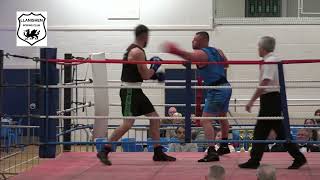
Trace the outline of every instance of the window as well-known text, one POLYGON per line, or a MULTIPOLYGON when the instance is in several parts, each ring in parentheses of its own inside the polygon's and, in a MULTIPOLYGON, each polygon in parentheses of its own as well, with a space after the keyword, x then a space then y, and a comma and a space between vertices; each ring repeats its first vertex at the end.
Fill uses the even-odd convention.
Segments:
POLYGON ((281 0, 246 0, 246 7, 245 5, 246 13, 246 17, 280 17, 281 15, 281 0))
POLYGON ((218 25, 221 24, 316 24, 320 24, 320 0, 213 0, 213 5, 214 9, 213 14, 214 20, 214 24, 218 25))

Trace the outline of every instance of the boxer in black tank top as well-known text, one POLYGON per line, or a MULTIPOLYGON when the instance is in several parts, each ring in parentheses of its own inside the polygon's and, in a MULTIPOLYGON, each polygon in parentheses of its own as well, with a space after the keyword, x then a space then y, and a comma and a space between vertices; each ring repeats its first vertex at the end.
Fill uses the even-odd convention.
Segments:
MULTIPOLYGON (((120 89, 120 95, 122 108, 122 112, 123 116, 137 116, 144 115, 148 117, 159 117, 152 104, 140 88, 136 89, 124 87, 120 89)), ((149 70, 146 64, 123 64, 121 79, 124 85, 130 83, 134 83, 131 85, 138 85, 145 80, 152 78, 155 74, 161 64, 152 64, 149 70)), ((126 52, 123 58, 124 61, 146 61, 146 55, 143 49, 147 45, 149 34, 149 30, 146 26, 142 25, 138 25, 135 29, 135 42, 128 47, 126 52)), ((133 119, 125 119, 123 124, 118 127, 112 134, 109 138, 110 142, 118 141, 132 126, 135 120, 133 119)), ((162 151, 163 147, 159 144, 154 144, 154 150, 153 161, 174 161, 177 159, 167 155, 162 151)), ((153 141, 160 141, 160 119, 151 119, 150 122, 150 130, 152 137, 153 141)), ((106 165, 111 165, 111 162, 108 157, 109 153, 113 150, 111 144, 106 144, 102 150, 98 152, 97 156, 100 160, 100 161, 106 165)))
MULTIPOLYGON (((123 116, 138 116, 145 115, 150 113, 155 112, 155 110, 151 102, 150 101, 143 92, 142 89, 121 88, 120 93, 122 109, 122 112, 123 116)), ((143 82, 143 79, 140 74, 138 69, 138 65, 136 64, 123 64, 121 79, 122 82, 128 82, 132 83, 139 82, 143 82)), ((131 44, 127 49, 127 51, 124 55, 123 59, 124 61, 128 61, 128 57, 130 52, 134 49, 137 50, 137 49, 142 51, 145 58, 146 56, 144 50, 139 46, 135 44, 131 44)), ((146 58, 143 59, 146 60, 146 58)))

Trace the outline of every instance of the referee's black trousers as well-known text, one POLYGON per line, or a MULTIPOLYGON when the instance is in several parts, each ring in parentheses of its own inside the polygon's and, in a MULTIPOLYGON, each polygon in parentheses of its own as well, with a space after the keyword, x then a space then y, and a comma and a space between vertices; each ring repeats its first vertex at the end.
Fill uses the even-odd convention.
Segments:
MULTIPOLYGON (((283 124, 283 122, 279 120, 257 120, 257 122, 254 131, 253 140, 266 140, 269 134, 272 129, 276 132, 277 136, 277 140, 285 140, 286 136, 283 124)), ((260 106, 259 117, 265 117, 280 116, 282 115, 280 94, 277 92, 271 92, 260 96, 260 106)), ((267 144, 263 143, 253 143, 252 149, 250 154, 251 158, 250 160, 256 162, 260 162, 262 158, 265 148, 267 144)), ((293 143, 287 143, 283 145, 292 157, 298 160, 304 159, 304 155, 299 151, 297 144, 293 143)))

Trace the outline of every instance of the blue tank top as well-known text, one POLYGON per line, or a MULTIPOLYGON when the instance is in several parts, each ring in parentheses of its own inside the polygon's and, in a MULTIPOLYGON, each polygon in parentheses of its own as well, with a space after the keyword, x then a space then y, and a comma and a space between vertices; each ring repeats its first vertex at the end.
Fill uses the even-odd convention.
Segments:
MULTIPOLYGON (((226 78, 224 67, 224 65, 222 64, 208 64, 207 66, 200 68, 198 68, 200 73, 200 75, 204 80, 204 85, 217 85, 221 84, 226 83, 228 82, 226 78)), ((220 54, 216 48, 210 47, 206 47, 208 48, 204 48, 200 49, 203 50, 208 56, 208 61, 211 62, 220 62, 224 61, 222 56, 220 54)))

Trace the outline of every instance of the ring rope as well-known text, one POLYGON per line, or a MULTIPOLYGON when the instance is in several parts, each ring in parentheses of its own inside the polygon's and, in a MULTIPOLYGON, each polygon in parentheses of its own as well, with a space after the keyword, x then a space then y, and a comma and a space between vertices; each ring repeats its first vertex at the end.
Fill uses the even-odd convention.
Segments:
MULTIPOLYGON (((124 117, 118 116, 42 116, 44 115, 36 116, 35 115, 31 117, 33 117, 43 119, 48 119, 46 118, 53 119, 137 119, 146 120, 144 119, 150 120, 154 119, 158 120, 161 119, 165 120, 169 119, 170 120, 174 119, 179 120, 183 120, 186 118, 184 117, 145 117, 125 116, 124 117)), ((254 117, 248 116, 250 117, 191 117, 192 120, 283 120, 283 117, 254 117)), ((296 120, 307 119, 320 119, 320 116, 296 116, 294 117, 290 117, 290 120, 296 120)))
MULTIPOLYGON (((291 83, 320 83, 320 81, 316 80, 287 80, 284 82, 291 83)), ((259 81, 255 80, 228 80, 228 82, 233 83, 259 83, 259 81)), ((161 83, 185 83, 185 80, 165 80, 164 82, 159 82, 161 83)), ((145 83, 160 83, 158 82, 160 81, 154 80, 146 80, 142 82, 145 83)), ((123 81, 119 80, 109 80, 106 82, 111 83, 120 83, 123 81)), ((197 83, 197 80, 191 80, 192 83, 197 83)))
MULTIPOLYGON (((105 85, 93 86, 77 85, 79 86, 73 85, 50 85, 46 86, 40 85, 37 87, 44 88, 62 88, 60 89, 67 88, 116 88, 122 88, 139 89, 143 88, 148 89, 185 89, 185 86, 175 86, 155 85, 145 85, 141 86, 127 85, 105 85)), ((219 88, 224 89, 239 88, 237 89, 257 88, 263 89, 266 88, 273 89, 277 89, 281 87, 279 86, 267 86, 247 85, 240 85, 242 86, 237 85, 233 85, 231 86, 193 86, 190 88, 195 89, 217 89, 219 88)), ((320 88, 320 85, 310 85, 306 86, 298 85, 289 85, 285 87, 288 88, 307 88, 305 89, 314 88, 320 88)))
POLYGON ((74 111, 78 109, 89 107, 90 107, 94 106, 94 102, 93 104, 90 100, 89 102, 87 102, 83 105, 82 105, 75 107, 67 109, 61 110, 62 111, 57 111, 57 115, 63 115, 65 113, 74 111))
POLYGON ((211 62, 195 61, 173 60, 155 61, 134 61, 136 60, 130 61, 124 61, 121 59, 115 59, 95 60, 91 60, 93 59, 87 60, 75 60, 55 59, 39 59, 39 61, 49 62, 56 63, 68 63, 72 62, 91 63, 98 63, 119 64, 182 64, 187 64, 185 63, 201 65, 212 64, 220 64, 247 65, 251 65, 272 64, 298 64, 305 63, 303 64, 310 63, 320 63, 320 59, 311 59, 291 60, 283 60, 279 62, 266 62, 259 60, 230 60, 221 62, 221 61, 217 62, 209 61, 211 62))
MULTIPOLYGON (((288 106, 320 106, 320 103, 303 103, 301 104, 288 104, 288 106)), ((186 105, 184 104, 153 104, 153 106, 166 107, 174 106, 179 107, 183 107, 186 105)), ((242 107, 246 106, 246 104, 242 104, 241 103, 237 104, 229 104, 229 106, 234 107, 242 107)), ((109 103, 109 106, 119 106, 120 108, 121 104, 119 103, 109 103)), ((191 106, 195 107, 198 105, 196 104, 191 104, 191 106)), ((260 106, 260 104, 255 104, 252 106, 260 106)), ((203 105, 205 104, 201 104, 201 107, 205 106, 203 105)))
MULTIPOLYGON (((81 142, 52 142, 42 143, 38 143, 38 145, 72 145, 76 144, 79 145, 87 145, 106 144, 147 144, 151 143, 154 144, 160 144, 177 143, 181 143, 181 141, 175 140, 171 140, 163 142, 164 141, 157 141, 151 140, 153 141, 127 141, 125 142, 121 141, 117 141, 111 142, 111 141, 87 142, 79 141, 81 142)), ((190 142, 195 143, 201 144, 212 143, 261 143, 265 144, 274 143, 286 143, 291 142, 289 143, 310 144, 320 144, 320 141, 309 141, 293 140, 287 141, 289 140, 206 140, 198 141, 200 140, 195 140, 190 142)))
POLYGON ((89 58, 77 57, 73 57, 73 59, 72 60, 68 59, 69 60, 63 59, 44 59, 37 57, 31 57, 22 55, 18 55, 9 53, 5 53, 3 56, 9 59, 10 56, 13 57, 25 59, 30 59, 34 61, 50 62, 55 63, 107 63, 128 64, 186 64, 186 63, 202 65, 209 64, 231 64, 244 65, 265 64, 290 64, 311 63, 320 63, 320 59, 311 59, 287 60, 283 60, 280 62, 265 62, 261 60, 231 60, 220 62, 211 62, 195 61, 193 62, 181 60, 167 60, 158 62, 156 61, 124 61, 121 59, 112 59, 98 60, 94 60, 89 58))

